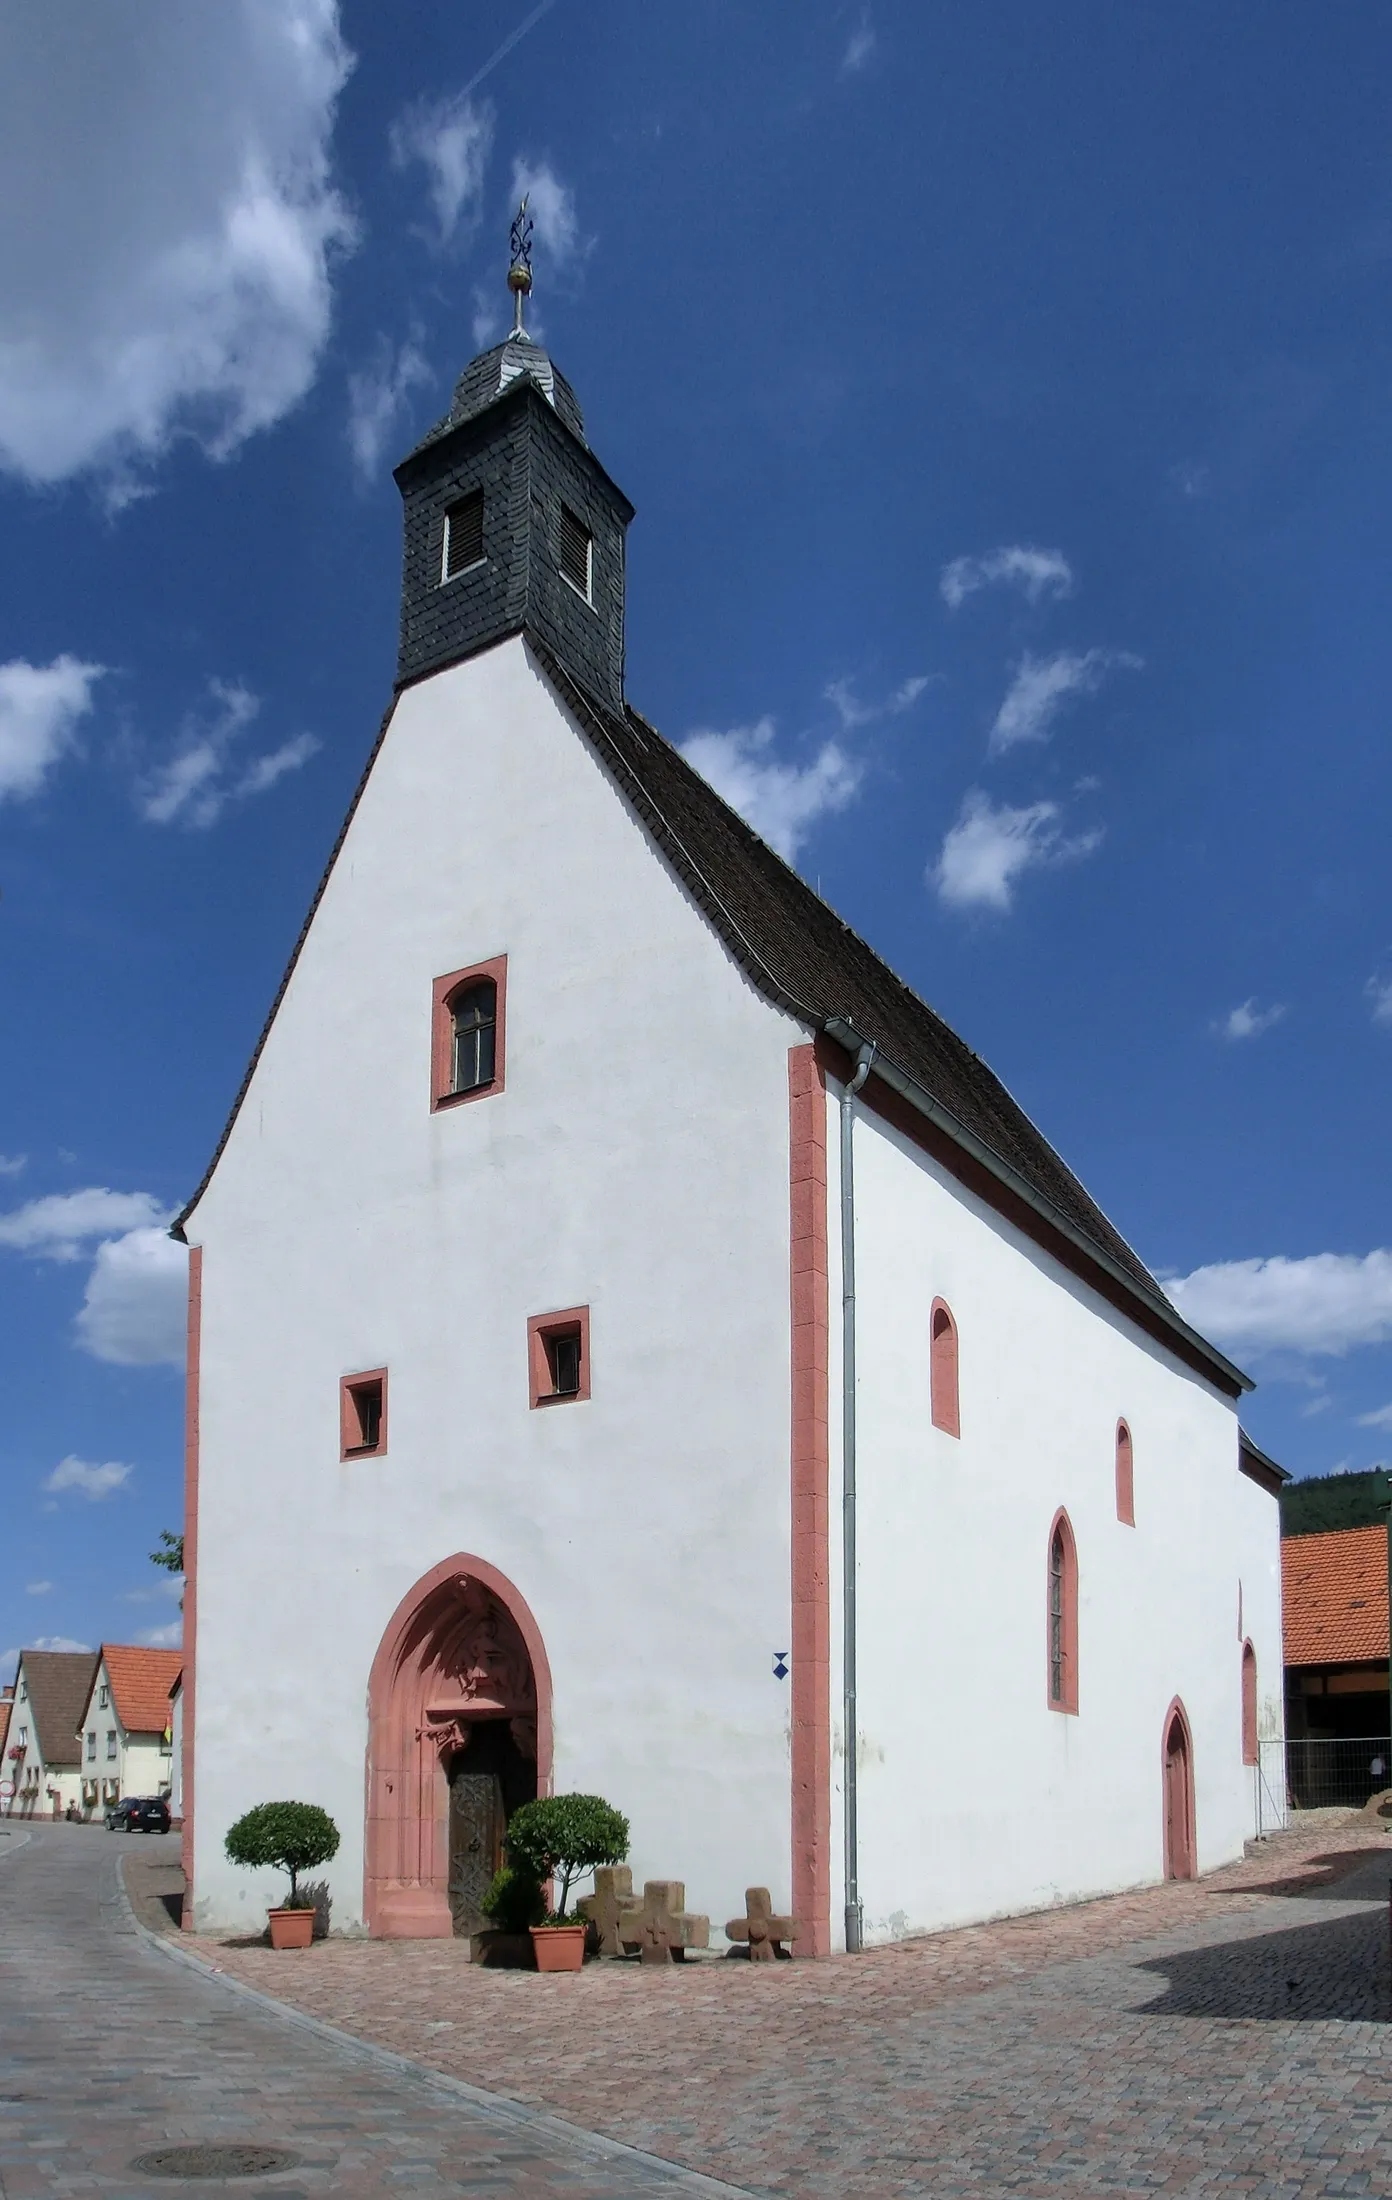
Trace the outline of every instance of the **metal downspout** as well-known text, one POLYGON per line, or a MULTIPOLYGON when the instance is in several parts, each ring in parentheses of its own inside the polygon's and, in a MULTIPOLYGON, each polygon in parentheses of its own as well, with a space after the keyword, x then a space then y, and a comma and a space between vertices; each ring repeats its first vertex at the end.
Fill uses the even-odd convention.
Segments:
POLYGON ((855 1097, 867 1079, 876 1051, 873 1043, 861 1046, 853 1075, 844 1087, 840 1101, 840 1244, 842 1287, 843 1487, 843 1678, 845 1945, 848 1952, 859 1952, 862 1946, 861 1906, 858 1882, 856 1536, 856 1384, 853 1118, 855 1097))

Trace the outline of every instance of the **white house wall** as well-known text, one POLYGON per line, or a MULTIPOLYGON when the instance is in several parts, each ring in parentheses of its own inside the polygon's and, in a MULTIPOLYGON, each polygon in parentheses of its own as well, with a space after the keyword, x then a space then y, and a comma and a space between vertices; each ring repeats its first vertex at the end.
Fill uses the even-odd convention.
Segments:
POLYGON ((753 992, 671 877, 516 640, 404 693, 216 1174, 187 1228, 204 1252, 197 1637, 195 1918, 201 1928, 252 1923, 276 1883, 232 1869, 221 1852, 227 1825, 255 1802, 293 1795, 325 1806, 343 1832, 331 1878, 336 1928, 362 1923, 366 1681, 396 1604, 428 1569, 459 1551, 477 1554, 517 1584, 540 1627, 555 1680, 555 1787, 600 1792, 632 1818, 634 1876, 684 1877, 690 1901, 720 1924, 758 1881, 786 1900, 790 1841, 788 1691, 771 1670, 789 1629, 788 1045, 804 1036, 753 992), (507 955, 505 1092, 430 1113, 432 980, 507 955), (529 1411, 526 1319, 584 1303, 591 1308, 592 1399, 529 1411), (388 1368, 388 1456, 339 1463, 339 1378, 388 1368))
POLYGON ((1199 1868, 1240 1855, 1251 1809, 1251 1771, 1243 1766, 1236 1591, 1240 1563, 1248 1566, 1266 1691, 1279 1690, 1277 1505, 1239 1475, 1235 1405, 1178 1363, 878 1117, 858 1111, 856 1130, 860 1883, 869 1940, 1155 1881, 1163 1873, 1162 1731, 1171 1699, 1182 1698, 1192 1731, 1199 1868), (1047 1708, 1046 1550, 1058 1508, 1066 1507, 1076 1539, 1080 1588, 1078 1716, 1047 1708), (928 1380, 929 1314, 937 1296, 949 1305, 960 1335, 960 1439, 931 1427, 928 1380), (1136 1526, 1117 1520, 1114 1434, 1122 1416, 1134 1436, 1136 1526))
POLYGON ((1260 1768, 1249 1768, 1248 1810, 1245 1831, 1252 1836, 1286 1822, 1287 1806, 1284 1754, 1284 1658, 1282 1616, 1282 1586, 1277 1499, 1249 1478, 1240 1475, 1235 1495, 1240 1635, 1253 1645, 1257 1666, 1260 1768))

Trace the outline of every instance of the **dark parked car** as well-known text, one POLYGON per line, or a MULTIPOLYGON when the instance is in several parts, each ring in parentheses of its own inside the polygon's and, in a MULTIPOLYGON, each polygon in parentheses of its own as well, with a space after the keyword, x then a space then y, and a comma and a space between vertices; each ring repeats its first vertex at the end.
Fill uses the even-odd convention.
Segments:
POLYGON ((124 1798, 106 1808, 105 1823, 107 1830, 154 1832, 165 1834, 170 1830, 171 1816, 167 1800, 162 1798, 124 1798))

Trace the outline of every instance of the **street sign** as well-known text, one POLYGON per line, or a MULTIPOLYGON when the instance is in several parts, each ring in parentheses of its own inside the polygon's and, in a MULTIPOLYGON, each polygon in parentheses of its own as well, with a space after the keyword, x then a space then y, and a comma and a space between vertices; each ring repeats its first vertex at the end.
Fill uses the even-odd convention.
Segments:
POLYGON ((15 1783, 11 1780, 0 1780, 0 1798, 12 1798, 15 1792, 15 1783))

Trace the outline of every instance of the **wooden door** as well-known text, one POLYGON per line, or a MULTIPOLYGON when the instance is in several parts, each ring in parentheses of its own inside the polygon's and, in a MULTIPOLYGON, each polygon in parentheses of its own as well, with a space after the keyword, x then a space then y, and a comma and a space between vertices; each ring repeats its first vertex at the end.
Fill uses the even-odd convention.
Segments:
POLYGON ((481 1908, 483 1897, 501 1861, 505 1816, 502 1785, 496 1773, 460 1769, 453 1774, 450 1783, 448 1889, 453 1933, 464 1938, 488 1925, 481 1908))
POLYGON ((1165 1742, 1164 1768, 1165 1876, 1171 1879, 1190 1879, 1194 1877, 1193 1789, 1187 1729, 1177 1712, 1171 1719, 1165 1742))

